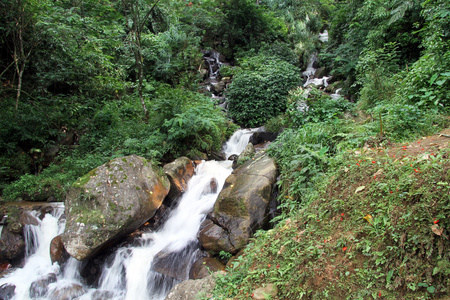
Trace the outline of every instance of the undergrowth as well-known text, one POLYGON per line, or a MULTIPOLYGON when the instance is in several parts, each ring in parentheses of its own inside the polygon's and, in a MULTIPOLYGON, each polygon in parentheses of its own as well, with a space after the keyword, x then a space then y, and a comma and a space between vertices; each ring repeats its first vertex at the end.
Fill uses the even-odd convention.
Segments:
POLYGON ((328 172, 318 185, 317 192, 310 196, 309 203, 297 206, 297 210, 290 210, 273 230, 257 232, 253 243, 245 249, 244 254, 231 263, 228 275, 218 277, 215 293, 215 299, 250 299, 255 288, 273 283, 279 292, 273 299, 300 299, 304 297, 312 299, 376 299, 380 298, 395 299, 430 299, 448 294, 450 267, 449 239, 450 211, 450 163, 447 150, 433 155, 429 154, 421 157, 406 157, 383 154, 376 151, 358 152, 347 152, 335 158, 334 168, 328 172))
POLYGON ((429 153, 419 147, 412 148, 410 155, 406 155, 406 146, 397 146, 394 142, 435 133, 446 124, 445 119, 430 111, 418 111, 412 107, 393 104, 377 108, 367 118, 343 118, 343 112, 348 106, 344 104, 329 106, 324 98, 319 98, 321 110, 301 112, 310 121, 299 126, 285 129, 268 149, 268 153, 276 158, 280 171, 279 215, 273 220, 275 227, 268 231, 258 231, 243 253, 229 263, 226 275, 218 275, 213 299, 251 299, 256 288, 274 284, 277 296, 267 296, 267 299, 430 299, 449 294, 450 255, 447 250, 450 246, 449 218, 450 208, 450 171, 449 150, 437 150, 429 153))

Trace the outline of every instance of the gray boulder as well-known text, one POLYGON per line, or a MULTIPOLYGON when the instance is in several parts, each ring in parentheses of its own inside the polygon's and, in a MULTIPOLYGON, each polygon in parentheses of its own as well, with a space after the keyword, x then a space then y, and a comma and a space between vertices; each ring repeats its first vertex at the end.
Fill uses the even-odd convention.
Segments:
POLYGON ((86 293, 87 292, 80 284, 74 283, 70 283, 68 284, 63 286, 59 286, 49 292, 49 299, 56 300, 70 300, 75 299, 80 296, 86 293))
POLYGON ((259 152, 254 158, 238 168, 227 178, 215 204, 213 212, 209 214, 209 218, 202 223, 202 228, 199 234, 199 239, 202 246, 207 250, 217 253, 221 251, 236 253, 246 245, 255 231, 263 227, 268 223, 269 219, 268 215, 271 202, 275 200, 272 192, 277 176, 277 169, 274 160, 263 152, 259 152))
POLYGON ((198 260, 192 265, 189 276, 190 279, 200 279, 209 276, 210 273, 225 270, 225 265, 215 258, 210 257, 206 257, 198 260))
POLYGON ((238 157, 233 161, 232 168, 235 169, 239 166, 244 164, 245 162, 249 160, 253 157, 255 153, 255 149, 252 143, 248 143, 244 150, 240 153, 238 157))
POLYGON ((65 202, 66 226, 62 238, 64 247, 69 254, 78 260, 86 260, 111 245, 143 224, 153 216, 162 203, 169 191, 170 185, 169 181, 162 171, 153 167, 150 161, 135 155, 117 158, 93 170, 76 181, 68 192, 65 202))
POLYGON ((15 294, 15 290, 16 286, 11 284, 4 284, 0 286, 0 299, 3 300, 9 300, 13 298, 15 294))
POLYGON ((14 233, 9 230, 8 226, 3 229, 2 234, 0 240, 0 262, 4 262, 10 261, 8 262, 19 260, 23 258, 25 253, 25 242, 21 234, 14 233))
POLYGON ((57 277, 55 273, 49 273, 34 281, 31 285, 29 294, 31 299, 37 298, 44 297, 47 292, 48 292, 48 285, 57 281, 57 277))
POLYGON ((170 190, 167 198, 171 203, 167 203, 170 205, 174 200, 178 198, 185 192, 187 188, 188 182, 194 174, 194 167, 193 163, 189 158, 185 157, 181 157, 170 163, 166 164, 163 168, 164 172, 167 176, 170 182, 170 190))
POLYGON ((186 280, 174 286, 164 300, 194 300, 203 299, 203 297, 208 299, 212 297, 212 292, 215 286, 215 276, 217 273, 213 274, 198 280, 191 280, 193 279, 186 280))

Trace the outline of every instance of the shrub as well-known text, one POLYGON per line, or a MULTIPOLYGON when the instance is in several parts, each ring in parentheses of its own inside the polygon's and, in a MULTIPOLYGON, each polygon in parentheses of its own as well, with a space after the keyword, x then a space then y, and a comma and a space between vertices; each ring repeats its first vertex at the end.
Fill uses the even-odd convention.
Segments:
POLYGON ((212 103, 205 102, 194 107, 190 107, 182 113, 178 114, 173 118, 165 121, 163 129, 167 134, 167 143, 170 144, 170 152, 174 157, 182 155, 194 156, 199 154, 200 152, 209 154, 213 151, 220 150, 223 142, 228 134, 229 123, 219 109, 214 107, 212 103))
POLYGON ((298 84, 299 80, 298 73, 298 68, 284 61, 278 59, 261 56, 256 57, 245 59, 241 64, 242 70, 236 74, 232 83, 229 87, 227 93, 229 104, 229 112, 232 118, 239 124, 246 127, 253 127, 262 125, 269 119, 286 111, 286 98, 289 90, 298 84))
POLYGON ((287 113, 290 122, 294 127, 298 127, 309 122, 317 123, 320 122, 324 122, 341 117, 343 113, 353 108, 353 103, 348 102, 345 98, 341 97, 335 99, 315 88, 307 90, 300 87, 289 92, 288 107, 287 113))
POLYGON ((394 141, 400 141, 407 138, 423 136, 434 133, 437 128, 432 125, 440 125, 441 128, 445 123, 445 119, 434 111, 418 108, 418 106, 399 103, 383 103, 372 110, 376 124, 380 128, 379 116, 381 116, 383 130, 388 138, 394 141))

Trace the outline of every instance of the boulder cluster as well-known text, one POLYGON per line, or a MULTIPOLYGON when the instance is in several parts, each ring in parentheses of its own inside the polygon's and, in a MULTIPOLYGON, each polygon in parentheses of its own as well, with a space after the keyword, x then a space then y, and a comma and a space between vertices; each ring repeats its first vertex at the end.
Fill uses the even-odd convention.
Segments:
MULTIPOLYGON (((161 168, 152 164, 150 160, 134 155, 114 159, 90 172, 76 181, 68 191, 65 201, 65 212, 62 216, 66 223, 64 232, 53 239, 50 246, 50 255, 52 262, 57 262, 62 268, 71 256, 80 261, 91 262, 119 243, 140 232, 145 225, 147 229, 157 228, 170 208, 174 206, 187 188, 188 181, 194 175, 195 163, 186 157, 179 158, 161 168)), ((245 151, 235 159, 234 171, 226 180, 213 209, 202 223, 197 239, 203 254, 198 256, 190 269, 186 271, 189 278, 196 279, 207 278, 211 271, 220 271, 226 268, 219 258, 219 253, 227 252, 234 255, 244 248, 255 231, 268 225, 270 208, 274 202, 274 186, 277 176, 277 170, 274 160, 262 151, 255 154, 254 147, 250 144, 245 151)), ((7 269, 24 257, 23 227, 27 224, 36 225, 36 217, 29 215, 30 208, 16 208, 16 215, 6 222, 0 239, 0 265, 7 269)), ((32 284, 30 292, 35 298, 46 294, 48 285, 56 281, 56 274, 48 274, 32 284)), ((165 275, 171 276, 174 274, 165 274, 164 261, 170 260, 170 252, 155 260, 155 268, 165 275)), ((77 286, 66 290, 53 292, 83 294, 83 287, 77 286)), ((218 184, 216 178, 212 178, 207 193, 217 193, 218 184)), ((1 286, 4 293, 14 293, 14 286, 1 286)), ((41 215, 50 212, 52 206, 42 205, 41 215)), ((189 292, 183 288, 183 293, 189 292)))

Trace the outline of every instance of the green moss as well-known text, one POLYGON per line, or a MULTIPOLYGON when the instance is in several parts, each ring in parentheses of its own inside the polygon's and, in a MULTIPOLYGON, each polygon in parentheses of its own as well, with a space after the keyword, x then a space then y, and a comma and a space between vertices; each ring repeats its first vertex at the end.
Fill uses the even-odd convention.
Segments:
POLYGON ((95 168, 83 176, 78 179, 73 185, 78 187, 82 187, 89 182, 89 180, 93 177, 97 175, 97 168, 95 168))

